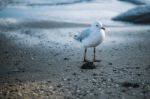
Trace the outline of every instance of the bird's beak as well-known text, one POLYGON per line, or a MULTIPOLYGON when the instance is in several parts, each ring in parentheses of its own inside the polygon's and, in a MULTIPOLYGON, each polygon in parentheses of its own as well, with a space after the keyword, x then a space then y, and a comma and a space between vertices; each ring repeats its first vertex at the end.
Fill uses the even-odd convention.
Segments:
POLYGON ((102 26, 101 29, 105 30, 104 26, 103 28, 102 26))

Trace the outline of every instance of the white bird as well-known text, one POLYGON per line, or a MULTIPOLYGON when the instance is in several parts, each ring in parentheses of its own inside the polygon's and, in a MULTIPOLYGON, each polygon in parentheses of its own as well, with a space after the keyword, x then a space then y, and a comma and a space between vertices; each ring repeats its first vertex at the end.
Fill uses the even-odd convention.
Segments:
POLYGON ((84 30, 77 35, 74 36, 74 39, 82 43, 85 49, 84 56, 84 62, 87 62, 86 56, 87 48, 92 47, 94 48, 94 55, 93 62, 98 62, 100 61, 95 59, 96 47, 104 41, 105 37, 105 29, 100 21, 97 21, 93 23, 90 28, 88 28, 84 30))

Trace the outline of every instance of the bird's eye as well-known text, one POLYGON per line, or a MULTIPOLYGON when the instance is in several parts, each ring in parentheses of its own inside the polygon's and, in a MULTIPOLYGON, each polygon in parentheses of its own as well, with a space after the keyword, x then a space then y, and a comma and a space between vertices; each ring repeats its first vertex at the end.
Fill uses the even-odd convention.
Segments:
POLYGON ((98 27, 98 25, 95 26, 98 27))

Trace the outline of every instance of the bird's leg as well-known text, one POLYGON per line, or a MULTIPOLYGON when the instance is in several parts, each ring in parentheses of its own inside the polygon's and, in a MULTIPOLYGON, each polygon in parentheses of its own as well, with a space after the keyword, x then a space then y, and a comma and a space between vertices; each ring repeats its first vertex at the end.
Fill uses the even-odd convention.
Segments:
POLYGON ((93 62, 100 62, 100 60, 96 60, 96 54, 95 56, 96 52, 96 48, 94 46, 94 55, 93 62))
POLYGON ((94 57, 93 61, 95 62, 96 59, 95 58, 96 48, 94 46, 94 57))
POLYGON ((84 57, 84 62, 87 62, 86 57, 87 48, 85 48, 84 57))

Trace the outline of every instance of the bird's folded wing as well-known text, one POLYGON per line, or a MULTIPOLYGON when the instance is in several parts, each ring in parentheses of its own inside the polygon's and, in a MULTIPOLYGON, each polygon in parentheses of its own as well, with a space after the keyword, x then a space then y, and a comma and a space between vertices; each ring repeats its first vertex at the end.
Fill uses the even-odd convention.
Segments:
POLYGON ((91 31, 90 29, 85 29, 87 30, 84 30, 77 35, 74 36, 74 39, 78 41, 82 42, 82 40, 86 38, 90 35, 91 31))

